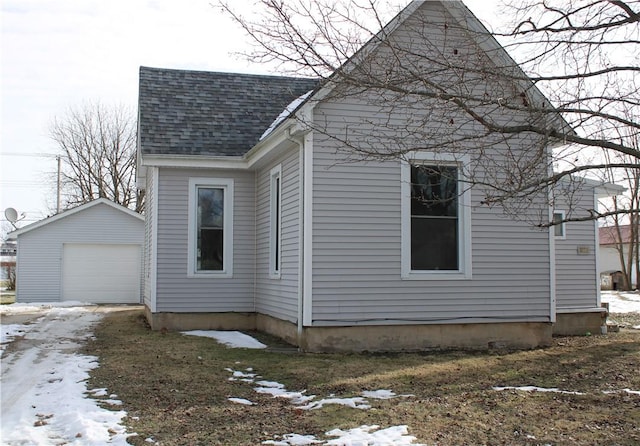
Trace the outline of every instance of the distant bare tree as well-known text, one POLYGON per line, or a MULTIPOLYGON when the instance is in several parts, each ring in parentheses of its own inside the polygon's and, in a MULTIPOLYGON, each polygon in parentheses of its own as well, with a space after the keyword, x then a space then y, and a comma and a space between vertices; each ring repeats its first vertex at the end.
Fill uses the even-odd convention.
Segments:
MULTIPOLYGON (((624 282, 623 286, 625 290, 631 289, 633 272, 637 279, 640 277, 640 159, 624 154, 605 152, 605 158, 608 164, 621 164, 630 166, 623 168, 613 168, 607 169, 607 180, 623 186, 627 189, 624 195, 611 197, 608 210, 612 215, 610 221, 612 225, 608 228, 609 234, 615 242, 615 248, 618 253, 624 282)), ((640 136, 636 135, 629 137, 622 134, 621 138, 626 139, 629 146, 640 149, 640 136)), ((624 127, 621 131, 625 131, 624 127)))
POLYGON ((61 182, 65 208, 73 207, 100 198, 107 198, 126 207, 134 209, 138 212, 142 211, 144 204, 143 194, 137 190, 135 180, 136 158, 136 122, 133 112, 122 106, 108 107, 95 101, 76 108, 69 108, 64 116, 55 118, 50 129, 50 136, 56 142, 63 161, 61 182))
MULTIPOLYGON (((437 2, 413 2, 408 8, 429 7, 431 12, 405 22, 406 34, 394 33, 393 20, 385 26, 397 11, 381 0, 348 1, 332 0, 256 0, 250 13, 240 13, 235 2, 219 0, 218 4, 254 41, 254 50, 245 54, 250 60, 274 64, 290 74, 319 77, 331 88, 328 99, 350 96, 361 103, 378 107, 378 115, 347 123, 338 131, 317 120, 305 123, 339 143, 348 158, 359 160, 401 159, 416 150, 447 153, 464 153, 472 158, 476 171, 465 172, 470 182, 483 188, 485 205, 500 205, 516 217, 559 182, 578 174, 600 175, 604 168, 638 169, 639 150, 618 134, 622 128, 627 136, 637 136, 640 132, 640 2, 615 0, 511 1, 507 5, 512 24, 508 30, 490 32, 465 17, 464 7, 458 2, 441 2, 448 7, 442 9, 437 2), (603 148, 615 154, 608 163, 592 156, 603 148), (501 53, 494 36, 518 62, 501 53), (498 162, 492 154, 498 150, 506 156, 498 162), (524 153, 518 149, 526 139, 529 149, 524 153), (368 42, 373 54, 359 50, 368 42), (451 13, 457 13, 462 21, 452 19, 451 13)), ((601 212, 593 209, 586 218, 598 218, 613 213, 638 212, 636 207, 601 212)), ((403 19, 406 10, 394 19, 403 19)))

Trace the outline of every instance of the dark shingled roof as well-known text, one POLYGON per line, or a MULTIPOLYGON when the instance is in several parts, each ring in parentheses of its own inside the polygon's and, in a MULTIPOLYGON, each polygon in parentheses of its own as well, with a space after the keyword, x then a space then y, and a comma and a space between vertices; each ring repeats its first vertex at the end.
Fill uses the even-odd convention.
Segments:
POLYGON ((139 129, 142 154, 212 155, 225 156, 243 155, 257 143, 264 132, 278 116, 292 101, 318 85, 317 79, 178 70, 141 67, 139 90, 139 129))

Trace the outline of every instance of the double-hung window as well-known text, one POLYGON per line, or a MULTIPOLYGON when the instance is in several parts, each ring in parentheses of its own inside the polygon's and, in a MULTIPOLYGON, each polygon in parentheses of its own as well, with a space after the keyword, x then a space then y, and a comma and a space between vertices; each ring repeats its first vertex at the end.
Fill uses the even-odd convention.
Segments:
POLYGON ((270 244, 269 273, 271 278, 279 278, 281 269, 281 260, 282 208, 282 183, 281 166, 279 165, 270 170, 270 244))
POLYGON ((209 276, 232 277, 233 249, 233 179, 191 178, 189 182, 188 248, 188 274, 192 276, 209 276))
POLYGON ((471 278, 471 243, 469 193, 462 178, 462 168, 467 160, 447 156, 417 152, 408 161, 402 163, 402 277, 408 279, 438 279, 471 278))

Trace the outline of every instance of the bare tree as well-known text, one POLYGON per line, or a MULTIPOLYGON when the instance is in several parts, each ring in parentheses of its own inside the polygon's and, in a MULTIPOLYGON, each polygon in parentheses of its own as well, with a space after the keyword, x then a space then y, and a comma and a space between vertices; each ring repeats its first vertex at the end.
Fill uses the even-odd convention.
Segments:
MULTIPOLYGON (((219 6, 245 30, 255 44, 247 58, 276 65, 290 74, 321 77, 328 99, 347 96, 378 108, 376 116, 361 116, 359 122, 347 122, 338 130, 317 119, 306 124, 338 142, 348 159, 399 159, 416 150, 468 154, 475 169, 465 173, 468 181, 483 188, 485 205, 499 204, 516 217, 556 185, 578 174, 600 176, 604 168, 638 169, 639 150, 620 136, 620 128, 635 138, 640 132, 640 75, 640 2, 611 0, 513 1, 508 9, 512 22, 510 29, 490 32, 478 22, 470 18, 460 2, 413 2, 392 18, 399 10, 375 0, 359 2, 328 0, 256 0, 252 15, 242 15, 231 2, 219 0, 219 6), (613 154, 608 162, 598 156, 602 148, 613 154), (410 14, 422 7, 430 8, 428 14, 410 14), (499 150, 507 155, 499 159, 490 155, 499 150), (403 21, 404 32, 398 32, 394 24, 403 21), (530 149, 519 150, 525 138, 530 149), (496 37, 510 55, 504 55, 496 37)), ((637 212, 637 207, 590 213, 574 219, 597 218, 611 214, 637 212)))
POLYGON ((65 202, 63 207, 68 208, 99 198, 107 198, 117 203, 141 212, 144 204, 143 195, 137 190, 135 182, 136 154, 136 123, 133 113, 123 106, 108 107, 100 103, 87 103, 80 107, 68 109, 65 115, 54 120, 50 129, 50 136, 57 143, 63 162, 61 173, 62 190, 65 202))
MULTIPOLYGON (((632 276, 635 274, 636 282, 640 276, 640 259, 639 255, 640 241, 640 159, 621 154, 612 154, 605 151, 605 158, 609 164, 625 164, 631 166, 624 168, 611 168, 606 171, 608 181, 623 185, 627 190, 624 195, 611 197, 608 209, 612 215, 607 229, 609 237, 615 242, 614 247, 618 253, 624 282, 623 286, 626 291, 632 288, 632 276)), ((630 138, 621 134, 621 138, 626 139, 630 146, 640 149, 640 136, 636 135, 630 138)))

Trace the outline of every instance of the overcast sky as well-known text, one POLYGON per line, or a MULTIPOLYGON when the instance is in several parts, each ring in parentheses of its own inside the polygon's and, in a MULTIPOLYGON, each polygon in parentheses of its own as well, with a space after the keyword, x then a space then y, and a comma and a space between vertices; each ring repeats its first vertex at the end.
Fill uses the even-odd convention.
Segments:
MULTIPOLYGON (((50 214, 55 207, 55 146, 48 136, 48 127, 55 116, 63 116, 68 107, 76 107, 87 101, 99 101, 107 105, 123 104, 135 110, 137 101, 138 71, 140 66, 187 69, 257 73, 272 73, 263 66, 250 64, 234 55, 247 43, 241 31, 206 0, 1 0, 1 98, 2 109, 0 139, 0 217, 4 222, 4 209, 11 207, 26 215, 24 223, 36 221, 50 214)), ((466 4, 482 19, 491 21, 493 0, 466 0, 466 4)))

